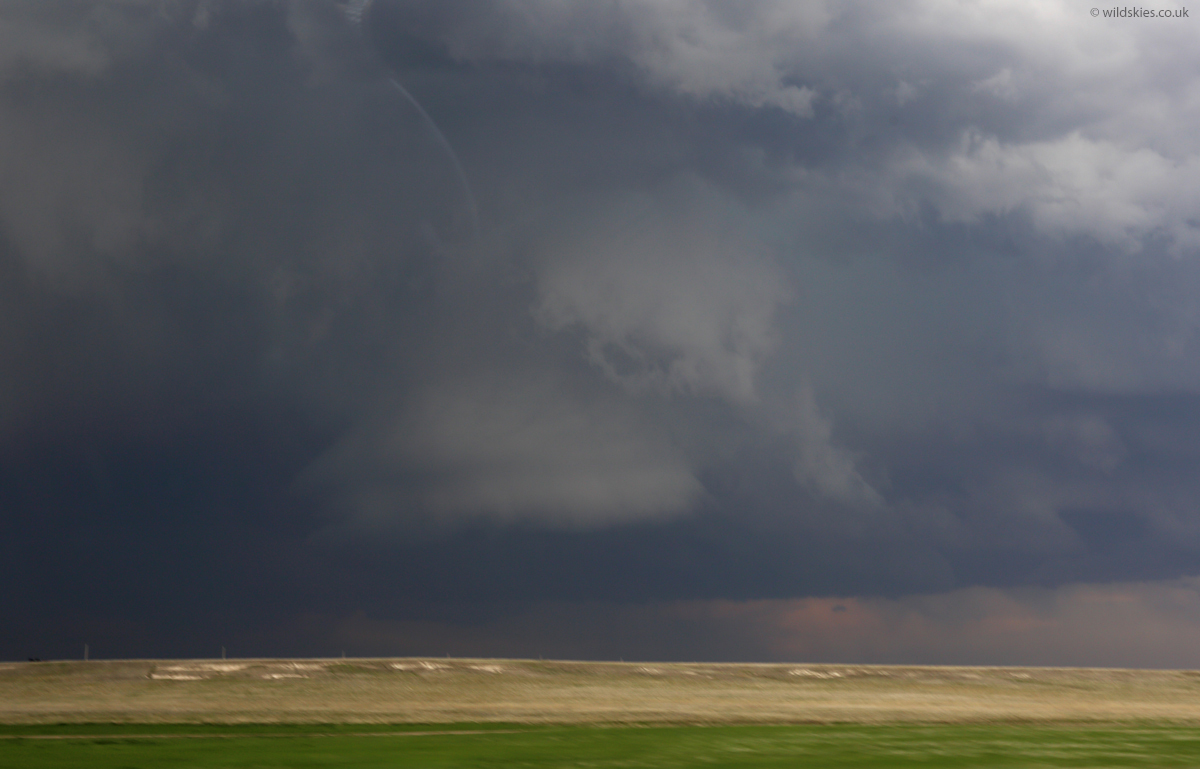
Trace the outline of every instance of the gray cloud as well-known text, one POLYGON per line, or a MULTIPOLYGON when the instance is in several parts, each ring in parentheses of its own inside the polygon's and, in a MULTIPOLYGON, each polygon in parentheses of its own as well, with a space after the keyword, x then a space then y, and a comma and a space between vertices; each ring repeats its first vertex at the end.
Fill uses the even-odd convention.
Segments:
POLYGON ((856 458, 852 453, 831 444, 832 424, 828 418, 821 414, 815 401, 811 388, 806 387, 799 390, 796 431, 798 436, 799 454, 795 470, 797 480, 824 496, 845 504, 879 504, 882 500, 879 494, 861 475, 856 467, 856 458))
MULTIPOLYGON (((897 596, 962 589, 955 601, 1001 606, 1019 585, 1151 583, 1191 573, 1200 538, 1194 500, 1200 387, 1197 347, 1195 64, 1188 20, 1121 25, 1058 2, 989 5, 750 2, 374 2, 357 25, 344 4, 319 0, 113 0, 90 2, 0 2, 0 193, 0 448, 7 457, 44 457, 52 475, 12 471, 6 498, 30 538, 42 519, 67 542, 80 517, 101 531, 157 509, 167 538, 176 509, 244 525, 330 581, 358 585, 357 605, 368 612, 424 590, 429 601, 634 598, 717 600, 897 596), (422 547, 462 575, 493 567, 486 591, 463 576, 441 591, 373 550, 390 548, 434 571, 422 547)), ((279 557, 270 584, 302 584, 279 557)), ((228 556, 227 544, 204 542, 211 558, 228 556)), ((320 591, 296 588, 311 610, 320 591)))
POLYGON ((737 205, 684 181, 681 191, 657 192, 654 197, 600 212, 586 234, 571 233, 549 246, 539 273, 538 317, 550 330, 563 331, 577 326, 584 329, 586 357, 610 379, 633 394, 651 391, 723 396, 736 402, 754 400, 756 374, 775 346, 774 311, 791 293, 773 263, 756 253, 748 233, 731 231, 737 224, 724 210, 737 205))
POLYGON ((819 4, 757 3, 734 10, 704 1, 649 2, 642 0, 575 5, 539 0, 532 2, 499 2, 473 5, 434 3, 416 0, 399 3, 380 3, 407 22, 406 31, 453 61, 478 62, 564 63, 586 66, 605 66, 617 60, 633 68, 647 86, 690 98, 723 101, 750 107, 774 107, 801 117, 812 117, 814 89, 790 81, 790 61, 797 38, 812 39, 829 15, 819 4))
POLYGON ((134 55, 150 43, 162 22, 179 9, 179 3, 156 3, 145 0, 97 3, 64 1, 48 5, 9 0, 3 6, 5 22, 0 32, 5 43, 0 59, 0 76, 9 81, 23 77, 74 77, 93 81, 106 72, 114 61, 134 55))
POLYGON ((396 508, 416 507, 442 518, 490 516, 512 521, 530 519, 558 525, 593 526, 680 513, 696 501, 702 491, 683 455, 619 404, 601 400, 577 401, 548 378, 500 377, 484 374, 465 382, 442 382, 414 398, 395 419, 366 427, 319 460, 314 470, 318 477, 349 485, 352 497, 344 501, 356 514, 380 521, 394 520, 396 508))

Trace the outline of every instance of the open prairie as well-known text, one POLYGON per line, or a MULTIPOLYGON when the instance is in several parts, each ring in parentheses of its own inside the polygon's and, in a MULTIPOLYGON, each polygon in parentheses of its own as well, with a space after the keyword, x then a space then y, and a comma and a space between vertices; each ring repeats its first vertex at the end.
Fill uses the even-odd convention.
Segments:
POLYGON ((0 663, 0 722, 10 724, 88 723, 329 724, 477 723, 642 724, 933 723, 1147 723, 1200 724, 1200 672, 1101 669, 873 666, 784 664, 614 663, 480 659, 316 659, 156 660, 0 663))
POLYGON ((472 767, 476 769, 519 767, 561 767, 682 769, 686 767, 761 769, 788 767, 877 769, 975 767, 1050 769, 1054 767, 1194 768, 1200 755, 1200 733, 1190 727, 1076 725, 1069 728, 1040 725, 831 725, 643 726, 529 725, 487 729, 467 724, 440 728, 313 725, 177 725, 148 730, 145 725, 9 726, 0 729, 0 765, 23 769, 122 769, 159 767, 177 769, 348 769, 394 769, 398 767, 472 767))

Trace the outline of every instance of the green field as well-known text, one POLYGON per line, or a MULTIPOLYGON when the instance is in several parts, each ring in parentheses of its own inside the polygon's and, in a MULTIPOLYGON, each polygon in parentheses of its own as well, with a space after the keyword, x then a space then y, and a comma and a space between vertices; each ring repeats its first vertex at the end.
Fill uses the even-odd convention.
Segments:
POLYGON ((16 769, 135 769, 163 767, 474 767, 1162 767, 1200 767, 1200 730, 1188 727, 1154 726, 1094 727, 915 725, 660 726, 650 727, 541 726, 489 724, 287 726, 277 725, 127 725, 7 726, 0 741, 0 766, 16 769))

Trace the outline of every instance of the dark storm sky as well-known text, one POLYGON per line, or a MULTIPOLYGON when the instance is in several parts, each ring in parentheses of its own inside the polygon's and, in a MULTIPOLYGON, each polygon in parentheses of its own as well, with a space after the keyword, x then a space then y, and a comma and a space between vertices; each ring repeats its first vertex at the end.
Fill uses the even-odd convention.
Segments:
POLYGON ((1200 666, 1200 132, 1200 48, 1192 19, 1096 19, 1079 2, 798 2, 794 0, 456 0, 0 0, 0 576, 0 658, 75 656, 86 641, 102 656, 266 655, 417 654, 1162 665, 1200 666))

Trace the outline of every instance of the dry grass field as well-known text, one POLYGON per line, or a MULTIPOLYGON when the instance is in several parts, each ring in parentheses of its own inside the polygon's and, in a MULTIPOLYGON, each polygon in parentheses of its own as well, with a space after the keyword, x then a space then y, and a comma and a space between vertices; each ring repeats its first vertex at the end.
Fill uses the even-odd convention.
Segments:
POLYGON ((496 722, 529 723, 946 723, 1165 722, 1200 725, 1200 672, 1093 669, 925 667, 780 664, 613 663, 475 659, 239 659, 0 663, 0 723, 407 723, 496 722))

